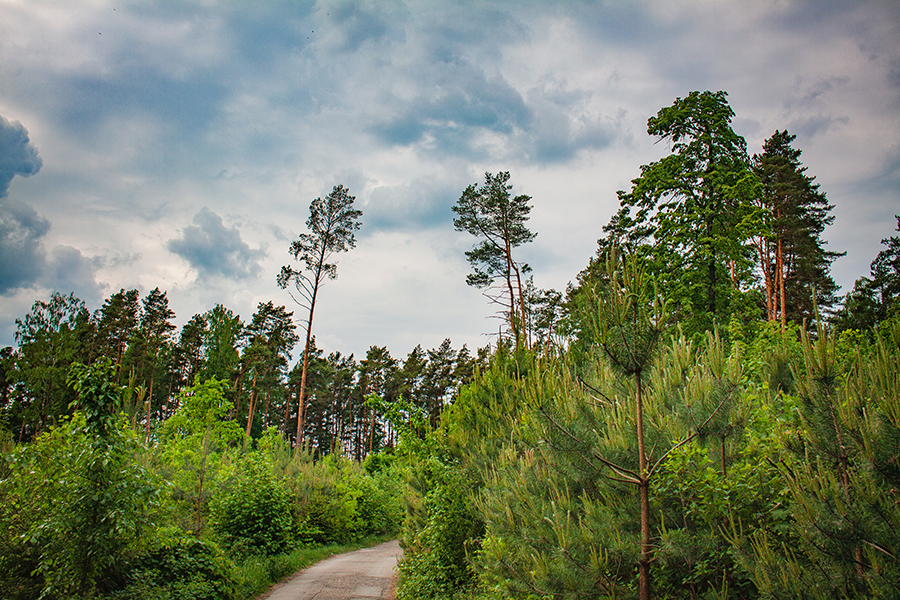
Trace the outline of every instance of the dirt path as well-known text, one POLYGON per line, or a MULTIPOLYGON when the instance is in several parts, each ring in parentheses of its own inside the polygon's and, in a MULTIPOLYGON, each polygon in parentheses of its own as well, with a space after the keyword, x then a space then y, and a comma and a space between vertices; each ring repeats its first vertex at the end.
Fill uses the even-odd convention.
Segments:
POLYGON ((372 599, 393 600, 396 575, 394 568, 403 554, 398 542, 394 540, 377 546, 331 557, 299 572, 290 579, 276 585, 258 600, 355 600, 372 599))

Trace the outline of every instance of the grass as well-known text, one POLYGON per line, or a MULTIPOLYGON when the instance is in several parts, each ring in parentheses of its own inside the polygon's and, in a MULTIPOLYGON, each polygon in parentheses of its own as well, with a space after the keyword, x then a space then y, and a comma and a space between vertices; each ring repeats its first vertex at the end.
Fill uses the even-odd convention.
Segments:
POLYGON ((236 597, 240 600, 254 600, 283 578, 333 555, 340 554, 375 545, 394 539, 395 535, 369 536, 353 543, 311 547, 300 547, 286 553, 269 557, 261 556, 251 556, 236 564, 239 583, 236 597))

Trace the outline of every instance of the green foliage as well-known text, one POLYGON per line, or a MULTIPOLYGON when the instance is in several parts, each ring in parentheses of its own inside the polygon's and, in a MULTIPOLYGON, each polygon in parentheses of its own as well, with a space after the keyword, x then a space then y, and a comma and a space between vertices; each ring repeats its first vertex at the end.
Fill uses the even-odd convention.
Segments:
POLYGON ((603 230, 610 236, 606 243, 619 244, 647 259, 652 273, 658 278, 661 292, 681 317, 683 326, 689 335, 712 328, 717 321, 721 326, 736 312, 751 279, 751 259, 750 237, 764 232, 763 211, 750 202, 756 195, 758 180, 750 170, 745 140, 731 129, 734 114, 727 101, 725 92, 693 92, 664 108, 648 120, 648 134, 671 142, 672 153, 657 161, 641 167, 641 175, 633 180, 631 192, 619 191, 620 210, 603 230))
POLYGON ((900 534, 900 510, 895 493, 900 486, 900 372, 899 327, 879 334, 870 352, 857 354, 857 360, 848 369, 843 367, 835 338, 820 327, 817 340, 804 339, 805 376, 798 383, 800 425, 783 436, 784 444, 794 452, 779 463, 781 475, 789 493, 785 502, 791 525, 786 535, 765 526, 736 540, 743 552, 744 562, 764 598, 784 597, 815 598, 896 598, 900 592, 900 534))
MULTIPOLYGON (((11 476, 2 482, 2 494, 6 499, 3 515, 6 544, 12 546, 26 565, 32 564, 43 585, 42 598, 90 596, 114 590, 121 585, 130 560, 141 553, 153 530, 152 514, 157 502, 158 488, 154 478, 143 466, 143 450, 124 415, 115 413, 121 399, 121 390, 112 381, 112 365, 107 361, 90 366, 74 365, 69 379, 77 392, 83 412, 76 412, 71 420, 49 431, 34 442, 15 451, 11 458, 11 476)), ((35 581, 23 581, 21 569, 15 567, 9 570, 13 589, 34 588, 35 581)))
POLYGON ((181 391, 178 397, 179 407, 176 413, 164 422, 160 432, 160 443, 155 458, 161 475, 171 483, 171 510, 174 519, 181 527, 198 535, 203 531, 208 518, 208 504, 221 482, 220 475, 228 472, 236 455, 236 449, 244 438, 244 433, 237 423, 226 419, 233 404, 224 397, 224 383, 213 378, 181 391))
POLYGON ((400 476, 391 467, 371 475, 354 462, 335 455, 330 455, 315 464, 308 463, 300 466, 292 480, 295 516, 298 534, 305 542, 324 543, 347 543, 368 535, 395 532, 402 513, 400 482, 400 476))
POLYGON ((763 153, 753 157, 752 168, 760 181, 759 196, 760 205, 765 211, 766 226, 755 239, 755 248, 764 285, 767 320, 811 325, 817 308, 830 307, 836 302, 835 294, 838 287, 829 274, 831 262, 844 254, 824 250, 821 235, 825 227, 833 222, 834 216, 829 214, 833 208, 800 162, 801 151, 790 146, 796 137, 785 131, 777 131, 764 142, 763 153))
POLYGON ((74 360, 82 360, 85 353, 84 338, 90 334, 89 314, 82 301, 71 294, 67 296, 54 292, 48 302, 40 301, 35 302, 29 314, 22 319, 17 319, 16 339, 19 345, 18 351, 9 364, 13 374, 20 384, 20 393, 14 395, 15 400, 10 408, 10 412, 19 425, 20 439, 26 436, 30 438, 64 415, 70 414, 69 405, 74 396, 66 382, 69 366, 74 360))
POLYGON ((426 489, 418 517, 424 518, 424 527, 406 530, 412 534, 402 540, 407 558, 400 565, 400 584, 397 591, 397 600, 452 599, 461 597, 475 585, 475 574, 468 561, 468 554, 476 549, 484 528, 472 502, 473 481, 457 464, 447 463, 436 457, 429 457, 417 468, 417 476, 423 479, 418 485, 426 489))
POLYGON ((293 539, 293 520, 290 494, 275 477, 269 464, 258 453, 252 452, 242 456, 236 467, 236 471, 230 480, 221 486, 211 502, 211 509, 213 517, 213 527, 232 556, 258 553, 266 555, 272 555, 284 551, 293 539))
POLYGON ((110 600, 229 600, 236 597, 236 586, 234 565, 214 544, 183 535, 173 535, 161 540, 135 562, 126 577, 127 585, 123 590, 112 595, 110 600))
POLYGON ((525 195, 510 196, 512 185, 508 183, 510 176, 509 172, 501 172, 494 175, 485 172, 485 183, 480 187, 473 185, 468 186, 452 209, 457 216, 454 220, 454 227, 459 231, 465 231, 480 239, 476 246, 464 254, 474 271, 467 276, 466 284, 480 288, 498 288, 486 293, 487 297, 501 306, 516 345, 526 343, 525 325, 527 321, 523 276, 531 270, 527 264, 516 262, 511 254, 513 249, 534 239, 536 235, 525 226, 531 210, 529 203, 532 197, 525 195))

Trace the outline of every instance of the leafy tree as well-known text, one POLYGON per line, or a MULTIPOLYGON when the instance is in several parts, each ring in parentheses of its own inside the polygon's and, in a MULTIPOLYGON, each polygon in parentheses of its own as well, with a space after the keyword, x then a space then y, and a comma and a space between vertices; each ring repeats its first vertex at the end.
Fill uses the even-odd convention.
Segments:
POLYGON ((785 131, 777 131, 764 143, 763 153, 753 156, 752 166, 761 184, 759 197, 761 205, 768 212, 769 226, 764 234, 756 236, 754 241, 765 286, 767 319, 784 323, 789 320, 798 323, 813 322, 814 304, 821 308, 834 305, 837 286, 829 274, 830 264, 843 253, 824 251, 820 233, 833 222, 834 216, 829 214, 833 206, 829 204, 812 177, 808 176, 799 159, 801 151, 790 146, 796 137, 785 131))
MULTIPOLYGON (((892 316, 900 314, 900 236, 891 236, 880 241, 887 247, 880 251, 871 264, 869 277, 861 277, 856 281, 853 289, 845 296, 843 305, 836 315, 835 321, 838 328, 842 330, 851 329, 866 330, 892 316)), ((900 214, 897 218, 897 231, 900 231, 900 214)))
POLYGON ((485 182, 480 188, 474 184, 467 187, 452 209, 458 215, 454 220, 454 226, 459 231, 466 231, 481 241, 471 250, 466 252, 466 256, 474 271, 467 276, 467 285, 493 289, 499 282, 500 290, 485 293, 487 297, 502 307, 516 345, 527 344, 525 294, 523 276, 532 270, 528 265, 517 261, 513 258, 513 250, 537 237, 525 226, 532 208, 528 203, 532 197, 525 195, 510 196, 512 185, 508 183, 510 176, 509 172, 501 172, 496 175, 485 173, 485 182))
POLYGON ((361 226, 358 220, 363 212, 353 208, 354 197, 341 185, 337 185, 325 199, 317 198, 310 203, 310 215, 306 222, 309 233, 300 234, 299 238, 292 243, 289 252, 293 258, 301 263, 300 267, 283 266, 277 278, 278 285, 284 289, 293 286, 298 295, 292 297, 300 306, 308 310, 306 321, 306 336, 298 405, 298 418, 295 445, 298 454, 302 445, 303 409, 314 313, 320 285, 327 279, 334 279, 337 275, 337 264, 328 262, 335 252, 343 252, 355 247, 355 232, 361 226))
POLYGON ((731 123, 734 114, 726 99, 726 92, 690 92, 648 120, 648 133, 672 143, 672 153, 660 160, 641 167, 641 175, 633 180, 631 192, 619 191, 620 209, 605 229, 611 241, 651 258, 653 271, 659 278, 661 290, 674 310, 685 314, 688 331, 711 329, 714 320, 724 323, 737 308, 741 295, 751 280, 751 256, 750 237, 762 231, 761 211, 750 202, 756 192, 757 180, 750 168, 744 139, 733 131, 731 123))
POLYGON ((159 453, 163 469, 174 486, 173 493, 177 504, 184 504, 186 508, 178 512, 186 529, 198 536, 203 529, 208 512, 208 504, 216 489, 217 479, 228 457, 228 451, 243 439, 243 433, 238 423, 226 419, 232 404, 224 396, 225 383, 213 378, 184 389, 179 395, 179 407, 176 413, 165 421, 160 432, 161 443, 159 453))
POLYGON ((19 413, 21 420, 18 440, 34 435, 68 412, 68 404, 73 398, 67 389, 66 380, 69 366, 73 361, 82 359, 89 344, 84 338, 89 331, 89 315, 82 301, 71 294, 67 296, 54 292, 48 302, 40 301, 35 302, 29 314, 22 319, 17 319, 16 339, 19 347, 16 357, 16 372, 21 379, 24 388, 18 398, 19 404, 13 411, 19 413))
POLYGON ((152 476, 142 466, 141 445, 121 412, 122 389, 114 383, 114 367, 106 360, 87 366, 77 363, 71 367, 69 381, 78 395, 77 410, 70 421, 49 430, 30 445, 23 446, 12 456, 12 476, 2 482, 3 492, 18 515, 15 525, 21 532, 17 555, 36 558, 36 575, 43 579, 42 598, 89 597, 113 591, 121 585, 130 560, 140 554, 154 529, 152 516, 157 500, 158 489, 152 476))
POLYGON ((213 523, 225 546, 236 556, 259 553, 271 555, 283 552, 291 542, 293 520, 290 494, 274 476, 271 467, 260 453, 252 452, 243 456, 232 480, 228 485, 221 487, 212 500, 213 523))

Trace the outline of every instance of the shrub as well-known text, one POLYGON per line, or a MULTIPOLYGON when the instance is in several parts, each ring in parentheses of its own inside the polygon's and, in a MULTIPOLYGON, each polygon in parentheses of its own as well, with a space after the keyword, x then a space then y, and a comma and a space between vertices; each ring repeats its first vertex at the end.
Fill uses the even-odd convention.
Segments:
POLYGON ((249 453, 242 458, 237 470, 238 474, 212 500, 213 526, 232 556, 238 556, 260 553, 270 555, 284 551, 292 540, 292 516, 290 495, 275 478, 267 462, 258 453, 249 453))
POLYGON ((130 561, 143 551, 154 528, 152 520, 158 501, 158 485, 142 465, 142 447, 123 414, 118 413, 122 390, 113 383, 111 365, 106 361, 89 366, 73 365, 69 382, 79 395, 80 409, 67 421, 43 434, 32 443, 15 451, 10 458, 10 476, 0 482, 0 497, 4 505, 0 513, 0 533, 3 555, 0 559, 0 584, 10 589, 9 596, 26 598, 40 586, 42 598, 91 596, 114 591, 121 586, 130 561))
MULTIPOLYGON (((399 564, 401 578, 397 594, 398 600, 463 598, 475 588, 476 580, 466 553, 476 548, 472 545, 482 538, 485 526, 472 505, 473 483, 468 474, 456 464, 447 464, 436 457, 429 457, 423 467, 428 490, 424 498, 424 526, 413 533, 413 539, 404 540, 406 559, 399 564)), ((408 524, 407 531, 412 529, 408 524)))
POLYGON ((228 600, 235 597, 235 579, 233 563, 214 544, 183 535, 177 535, 161 543, 136 562, 128 576, 128 584, 124 590, 112 596, 116 600, 228 600))

